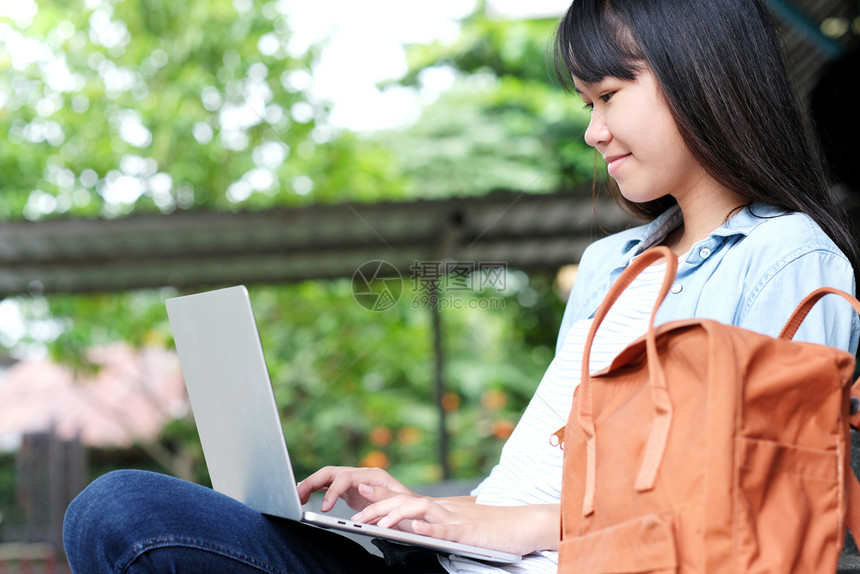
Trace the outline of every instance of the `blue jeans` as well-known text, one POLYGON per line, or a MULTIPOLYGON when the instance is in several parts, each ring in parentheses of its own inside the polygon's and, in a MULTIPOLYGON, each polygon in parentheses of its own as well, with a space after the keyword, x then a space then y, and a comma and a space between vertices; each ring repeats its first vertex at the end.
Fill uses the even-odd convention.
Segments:
POLYGON ((205 487, 156 473, 128 470, 109 473, 94 481, 70 504, 65 517, 63 537, 68 559, 74 574, 119 573, 171 573, 200 574, 225 573, 313 574, 330 573, 419 573, 442 572, 441 566, 427 555, 409 558, 405 564, 391 566, 380 557, 368 552, 360 545, 341 535, 295 522, 263 515, 232 499, 205 487))

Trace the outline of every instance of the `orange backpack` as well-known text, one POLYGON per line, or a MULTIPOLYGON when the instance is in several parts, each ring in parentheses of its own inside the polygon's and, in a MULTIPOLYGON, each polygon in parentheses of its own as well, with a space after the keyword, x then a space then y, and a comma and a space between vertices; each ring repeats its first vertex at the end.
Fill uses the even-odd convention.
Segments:
MULTIPOLYGON (((860 301, 831 287, 817 290, 800 304, 777 339, 703 318, 677 321, 654 327, 654 318, 675 277, 678 261, 669 249, 659 246, 639 256, 613 285, 596 314, 584 348, 581 382, 566 426, 557 438, 565 438, 559 573, 747 573, 835 572, 843 543, 849 488, 860 490, 849 464, 849 387, 856 359, 851 354, 834 348, 791 340, 813 304, 828 292, 842 295, 860 313, 860 301), (646 266, 661 258, 667 259, 667 272, 646 335, 631 344, 605 369, 589 377, 588 362, 596 330, 619 295, 646 266)), ((858 512, 849 523, 860 525, 858 512)))

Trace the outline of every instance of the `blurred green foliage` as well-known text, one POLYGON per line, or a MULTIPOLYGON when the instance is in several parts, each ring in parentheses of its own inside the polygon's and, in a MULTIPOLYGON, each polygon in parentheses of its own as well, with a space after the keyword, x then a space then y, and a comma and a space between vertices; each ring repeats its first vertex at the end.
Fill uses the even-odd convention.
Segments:
POLYGON ((373 200, 397 196, 404 182, 392 171, 386 149, 343 132, 336 136, 325 124, 325 105, 310 102, 299 87, 316 55, 313 50, 300 57, 289 56, 282 47, 267 57, 257 47, 265 37, 282 46, 290 36, 288 17, 275 9, 237 11, 230 0, 209 0, 179 4, 162 0, 41 2, 34 23, 20 31, 13 22, 0 23, 5 50, 0 51, 0 93, 7 94, 0 109, 0 129, 9 135, 0 150, 0 217, 39 219, 52 216, 115 217, 135 213, 201 208, 227 210, 350 200, 373 200), (295 192, 294 181, 311 174, 320 176, 313 194, 295 192))
MULTIPOLYGON (((401 131, 354 134, 330 126, 326 104, 310 101, 304 90, 319 47, 297 56, 284 48, 292 35, 289 16, 274 2, 254 2, 247 10, 228 0, 190 0, 181 4, 164 0, 44 0, 30 26, 0 21, 0 42, 31 42, 29 60, 0 49, 0 127, 8 135, 0 151, 0 218, 107 217, 182 209, 240 210, 341 201, 366 201, 482 194, 498 187, 536 193, 575 188, 593 176, 593 155, 581 140, 588 116, 576 98, 557 88, 545 58, 554 23, 492 21, 479 12, 464 22, 459 42, 410 47, 410 71, 399 83, 419 89, 430 73, 442 71, 454 78, 449 89, 428 105, 416 125, 401 131)), ((440 479, 431 316, 420 304, 420 293, 406 283, 400 303, 385 312, 371 312, 357 304, 348 279, 252 288, 252 297, 296 472, 300 478, 323 464, 365 464, 386 466, 408 484, 440 479)), ((447 391, 444 401, 452 437, 450 461, 454 478, 471 478, 488 472, 552 357, 563 304, 550 277, 509 270, 505 289, 440 294, 460 306, 441 310, 447 391)), ((83 350, 92 345, 121 339, 139 346, 173 344, 162 301, 176 290, 160 290, 19 299, 20 310, 29 322, 53 322, 60 335, 40 339, 55 360, 87 370, 83 350)), ((159 446, 193 464, 193 473, 162 458, 161 469, 205 482, 206 474, 191 418, 168 425, 159 446)), ((27 334, 15 343, 19 349, 39 338, 27 334)), ((98 473, 110 466, 100 454, 98 473)))
POLYGON ((423 197, 436 197, 453 195, 480 195, 497 188, 534 193, 582 189, 593 177, 594 153, 582 140, 589 116, 578 98, 559 88, 552 62, 551 46, 556 20, 511 21, 490 19, 480 11, 464 21, 460 40, 450 45, 439 43, 414 47, 408 52, 411 70, 400 82, 405 85, 421 86, 440 74, 454 74, 453 85, 425 110, 419 122, 409 130, 379 134, 375 139, 398 151, 397 160, 403 173, 408 179, 408 193, 423 197))

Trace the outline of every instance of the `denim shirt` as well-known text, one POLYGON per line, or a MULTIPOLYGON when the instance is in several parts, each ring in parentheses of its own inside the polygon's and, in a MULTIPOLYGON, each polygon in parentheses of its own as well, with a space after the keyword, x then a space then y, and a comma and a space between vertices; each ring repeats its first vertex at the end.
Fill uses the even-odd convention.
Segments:
MULTIPOLYGON (((698 243, 680 259, 675 284, 657 313, 656 323, 689 318, 707 318, 776 337, 799 302, 815 288, 831 285, 854 296, 855 280, 851 263, 814 221, 805 214, 789 213, 760 203, 744 208, 698 243)), ((603 238, 590 245, 583 254, 576 279, 564 314, 557 345, 558 353, 571 326, 579 320, 592 317, 611 285, 636 255, 659 243, 683 221, 680 209, 675 206, 650 223, 603 238)), ((857 314, 840 296, 828 295, 817 303, 798 330, 795 340, 829 345, 855 353, 860 335, 860 321, 857 314)))

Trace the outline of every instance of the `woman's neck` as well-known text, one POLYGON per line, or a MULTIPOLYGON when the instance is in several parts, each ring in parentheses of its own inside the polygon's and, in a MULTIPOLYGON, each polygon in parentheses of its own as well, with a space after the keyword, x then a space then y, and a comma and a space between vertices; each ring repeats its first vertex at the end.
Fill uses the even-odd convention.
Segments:
POLYGON ((681 225, 667 235, 662 244, 668 246, 678 257, 690 250, 694 244, 705 238, 712 232, 723 224, 741 207, 748 203, 745 198, 712 181, 712 184, 694 193, 675 196, 682 213, 683 221, 681 225))

